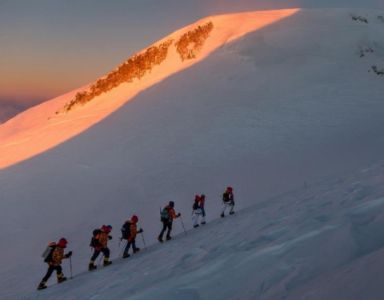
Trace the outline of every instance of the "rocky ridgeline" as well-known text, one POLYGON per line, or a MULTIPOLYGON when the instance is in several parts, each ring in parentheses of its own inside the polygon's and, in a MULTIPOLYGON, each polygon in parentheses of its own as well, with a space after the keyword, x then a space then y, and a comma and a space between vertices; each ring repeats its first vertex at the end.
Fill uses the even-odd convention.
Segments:
MULTIPOLYGON (((371 46, 369 46, 363 45, 365 46, 360 46, 358 53, 359 53, 359 57, 362 58, 371 55, 375 53, 375 47, 371 46)), ((380 67, 376 65, 371 65, 371 67, 368 72, 374 71, 372 72, 379 76, 384 76, 384 67, 380 67)), ((356 22, 362 23, 369 24, 370 20, 366 17, 355 15, 351 15, 352 20, 356 22)), ((380 22, 384 23, 384 17, 380 15, 375 18, 380 22)))
POLYGON ((352 20, 354 21, 368 24, 369 23, 367 18, 362 16, 355 15, 351 15, 352 20))
POLYGON ((373 72, 378 75, 380 76, 384 76, 384 68, 380 68, 375 65, 373 65, 372 68, 373 72))
POLYGON ((177 53, 179 54, 181 61, 193 59, 197 57, 209 35, 213 28, 213 23, 209 22, 205 24, 185 33, 176 41, 170 39, 156 46, 151 46, 143 52, 132 56, 116 69, 94 83, 85 91, 77 93, 74 98, 64 106, 64 111, 68 112, 78 105, 83 105, 90 101, 96 97, 117 87, 123 83, 129 83, 136 79, 139 80, 148 73, 156 66, 159 65, 166 60, 169 50, 172 45, 176 47, 177 53))

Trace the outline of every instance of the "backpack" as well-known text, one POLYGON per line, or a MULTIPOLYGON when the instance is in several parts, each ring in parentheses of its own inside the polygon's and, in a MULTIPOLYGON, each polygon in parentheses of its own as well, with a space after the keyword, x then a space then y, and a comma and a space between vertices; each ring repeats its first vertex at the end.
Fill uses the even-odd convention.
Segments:
POLYGON ((127 222, 124 223, 121 229, 122 237, 122 239, 128 239, 130 236, 130 227, 131 223, 127 221, 127 222))
POLYGON ((101 233, 101 229, 94 229, 93 232, 93 237, 97 238, 95 237, 101 233))
POLYGON ((166 207, 162 209, 160 213, 161 219, 161 221, 168 220, 169 220, 169 215, 167 207, 166 207))
POLYGON ((227 203, 232 201, 233 197, 231 193, 225 192, 223 195, 223 202, 226 202, 227 203))
POLYGON ((52 256, 53 252, 56 247, 56 243, 54 242, 50 242, 42 254, 42 257, 46 263, 50 262, 52 260, 52 256))
POLYGON ((90 243, 90 247, 94 247, 93 248, 98 246, 99 242, 97 238, 96 238, 101 232, 101 230, 99 229, 94 229, 93 231, 93 235, 90 243))

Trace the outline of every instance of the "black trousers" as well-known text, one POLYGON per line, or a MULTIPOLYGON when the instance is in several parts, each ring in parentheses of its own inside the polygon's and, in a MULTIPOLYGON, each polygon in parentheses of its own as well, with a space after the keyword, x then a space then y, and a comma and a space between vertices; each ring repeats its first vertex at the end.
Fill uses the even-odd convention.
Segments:
POLYGON ((169 237, 170 237, 170 234, 172 230, 172 223, 173 223, 171 219, 171 221, 167 220, 162 220, 163 226, 162 230, 159 236, 161 238, 162 238, 165 231, 167 230, 167 232, 166 236, 169 237))
POLYGON ((58 276, 62 275, 62 267, 60 265, 56 266, 49 265, 46 275, 44 276, 42 280, 43 282, 47 282, 50 277, 55 270, 56 270, 58 276))
POLYGON ((91 258, 91 261, 94 262, 96 260, 100 253, 101 251, 103 254, 105 259, 109 259, 110 253, 110 252, 109 248, 103 248, 99 250, 97 250, 95 249, 93 254, 91 258))
POLYGON ((127 243, 125 248, 124 253, 128 254, 129 249, 131 246, 132 244, 132 248, 135 252, 136 247, 135 240, 135 239, 130 242, 127 240, 127 243))

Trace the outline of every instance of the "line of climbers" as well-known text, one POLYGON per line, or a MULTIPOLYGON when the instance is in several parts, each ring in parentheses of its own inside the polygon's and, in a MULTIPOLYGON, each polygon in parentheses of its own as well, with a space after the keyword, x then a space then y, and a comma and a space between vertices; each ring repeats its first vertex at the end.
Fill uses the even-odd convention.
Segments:
MULTIPOLYGON (((72 276, 72 265, 71 261, 72 251, 64 254, 64 250, 68 243, 65 238, 61 238, 57 243, 50 242, 42 255, 45 261, 48 265, 48 269, 45 276, 44 276, 36 289, 41 290, 47 288, 47 281, 55 270, 57 277, 57 282, 61 283, 67 280, 62 271, 61 263, 63 259, 70 259, 71 278, 72 276)), ((108 241, 112 239, 111 233, 112 229, 112 225, 102 225, 100 229, 94 229, 90 244, 94 251, 88 266, 89 272, 97 269, 95 262, 98 256, 102 253, 104 257, 103 262, 103 266, 107 266, 111 264, 110 257, 110 250, 108 247, 108 241)), ((134 254, 141 250, 136 245, 136 235, 143 232, 143 228, 137 229, 137 224, 139 220, 137 216, 133 215, 130 220, 127 220, 122 226, 121 231, 122 235, 119 241, 126 240, 126 244, 123 253, 122 258, 130 258, 129 251, 131 247, 134 254)), ((176 213, 174 208, 175 204, 172 200, 162 209, 160 209, 160 218, 163 226, 157 240, 162 243, 164 234, 166 231, 166 240, 172 239, 171 235, 173 220, 177 218, 181 217, 181 213, 176 213)), ((196 195, 194 201, 192 208, 192 220, 194 229, 199 227, 199 219, 201 219, 200 225, 206 224, 205 215, 205 194, 200 195, 196 195)), ((227 187, 222 197, 223 207, 220 216, 224 218, 227 208, 230 215, 234 214, 234 204, 235 206, 233 191, 232 187, 227 187)))

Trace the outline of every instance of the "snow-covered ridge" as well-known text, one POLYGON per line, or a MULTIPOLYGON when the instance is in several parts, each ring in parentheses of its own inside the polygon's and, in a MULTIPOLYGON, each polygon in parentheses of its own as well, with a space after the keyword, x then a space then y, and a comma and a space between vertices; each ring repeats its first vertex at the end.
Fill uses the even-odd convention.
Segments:
MULTIPOLYGON (((194 65, 208 56, 217 49, 226 43, 230 42, 246 34, 293 15, 299 11, 298 9, 254 12, 207 17, 175 32, 149 47, 162 48, 166 45, 166 59, 159 65, 154 64, 150 66, 151 72, 128 77, 131 82, 123 83, 119 82, 119 85, 105 93, 101 93, 102 89, 95 91, 95 85, 74 91, 32 108, 5 123, 0 126, 0 168, 6 167, 34 156, 54 147, 86 130, 116 110, 128 101, 132 99, 140 92, 174 74, 194 65), (212 23, 213 28, 209 31, 209 36, 190 59, 186 60, 180 59, 177 43, 168 49, 169 41, 179 41, 186 33, 195 31, 198 26, 205 26, 212 23), (93 88, 92 101, 87 105, 72 111, 73 101, 77 97, 79 102, 88 102, 87 91, 93 88), (70 114, 62 114, 63 106, 66 110, 71 109, 70 114)), ((137 56, 148 51, 144 48, 137 56)))

